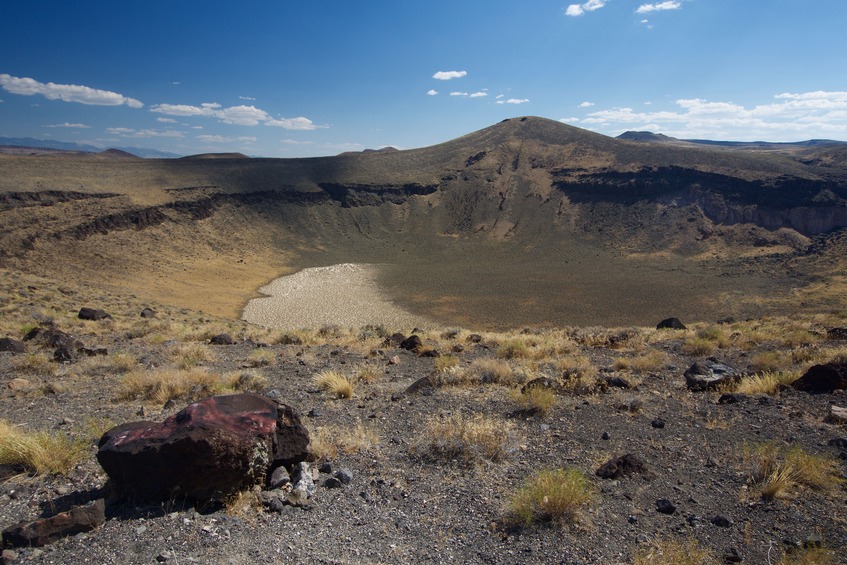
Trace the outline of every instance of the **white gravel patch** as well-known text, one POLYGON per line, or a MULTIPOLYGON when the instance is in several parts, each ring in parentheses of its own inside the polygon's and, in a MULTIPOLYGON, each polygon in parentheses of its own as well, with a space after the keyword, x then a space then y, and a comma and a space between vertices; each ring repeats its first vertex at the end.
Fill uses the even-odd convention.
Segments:
POLYGON ((435 325, 432 321, 404 310, 386 299, 377 282, 377 266, 369 264, 346 264, 304 269, 292 275, 279 278, 257 290, 268 297, 249 300, 241 319, 260 326, 290 330, 309 328, 318 328, 328 325, 357 328, 370 324, 383 326, 393 331, 408 330, 416 326, 431 327, 435 325))

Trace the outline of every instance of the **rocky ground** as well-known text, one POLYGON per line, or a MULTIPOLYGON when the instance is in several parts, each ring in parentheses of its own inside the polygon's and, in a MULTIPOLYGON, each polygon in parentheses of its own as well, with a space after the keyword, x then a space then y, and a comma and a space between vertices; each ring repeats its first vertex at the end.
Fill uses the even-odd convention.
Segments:
POLYGON ((831 405, 847 405, 844 391, 814 395, 784 387, 772 394, 736 394, 721 400, 722 392, 688 390, 683 371, 710 356, 740 371, 760 372, 768 359, 780 364, 768 370, 801 373, 812 364, 847 354, 846 342, 827 338, 826 328, 845 323, 840 317, 701 325, 685 330, 575 328, 503 334, 421 331, 424 348, 416 354, 384 340, 394 330, 410 334, 413 328, 336 329, 284 334, 133 299, 4 272, 3 332, 16 340, 34 326, 50 322, 91 348, 105 348, 108 355, 55 363, 52 349, 26 341, 27 354, 0 353, 0 418, 21 429, 66 434, 87 443, 86 455, 65 475, 7 476, 0 486, 0 527, 51 515, 73 505, 106 497, 106 524, 42 547, 6 548, 6 562, 185 563, 394 563, 427 562, 508 563, 630 563, 674 540, 692 541, 712 552, 707 562, 788 563, 806 547, 830 548, 830 563, 844 562, 847 533, 845 474, 847 427, 827 421, 831 405), (223 376, 238 374, 297 409, 314 440, 316 470, 323 464, 352 471, 352 481, 341 489, 325 486, 331 474, 316 472, 317 491, 304 507, 265 508, 251 493, 222 505, 190 506, 175 499, 161 504, 134 504, 112 498, 95 456, 97 438, 109 426, 144 418, 160 421, 201 396, 233 389, 196 386, 169 403, 125 394, 130 376, 183 368, 223 376), (523 483, 540 470, 573 467, 586 475, 594 498, 573 520, 519 524, 510 520, 510 501, 523 483), (837 472, 819 487, 791 484, 773 500, 762 498, 755 455, 770 446, 777 450, 796 448, 835 463, 837 472), (475 449, 439 451, 437 425, 461 414, 466 421, 481 413, 503 441, 499 456, 488 458, 475 449), (524 382, 543 376, 560 381, 578 372, 590 386, 563 389, 551 408, 537 413, 521 404, 518 392, 524 382), (595 474, 602 463, 629 453, 644 463, 644 471, 606 480, 595 474), (330 369, 346 376, 355 386, 352 398, 337 398, 315 385, 314 376, 330 369), (82 322, 75 317, 82 306, 104 307, 114 318, 82 322), (471 378, 483 360, 510 367, 498 377, 471 378), (211 335, 230 332, 234 345, 209 345, 211 335), (422 377, 430 377, 435 385, 406 390, 422 377), (139 318, 143 306, 153 306, 157 318, 139 318), (434 349, 441 357, 418 355, 434 349))

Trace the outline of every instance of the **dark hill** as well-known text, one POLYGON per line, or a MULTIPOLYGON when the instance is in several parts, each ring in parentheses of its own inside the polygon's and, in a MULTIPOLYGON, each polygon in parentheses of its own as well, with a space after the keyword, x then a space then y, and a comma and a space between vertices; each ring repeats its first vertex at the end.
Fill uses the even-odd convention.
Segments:
MULTIPOLYGON (((674 315, 698 319, 753 315, 783 305, 772 298, 809 285, 812 277, 824 277, 838 265, 808 260, 808 248, 821 257, 840 243, 811 247, 814 237, 847 226, 847 174, 842 146, 808 148, 796 153, 749 151, 615 139, 543 118, 514 118, 444 143, 412 150, 367 152, 306 159, 257 159, 233 153, 161 160, 36 158, 8 156, 1 161, 0 190, 10 205, 0 205, 0 262, 23 269, 50 269, 60 276, 111 282, 163 300, 233 316, 260 284, 295 268, 344 262, 369 262, 383 265, 383 282, 395 301, 445 321, 467 325, 576 324, 626 324, 674 315), (50 206, 37 195, 50 189, 50 206)), ((805 307, 832 302, 809 297, 805 307)))

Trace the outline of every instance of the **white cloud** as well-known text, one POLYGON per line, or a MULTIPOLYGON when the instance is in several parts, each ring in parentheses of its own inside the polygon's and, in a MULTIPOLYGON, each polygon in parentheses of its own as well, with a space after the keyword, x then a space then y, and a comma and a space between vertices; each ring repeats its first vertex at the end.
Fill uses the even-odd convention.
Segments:
POLYGON ((590 107, 595 105, 593 102, 585 101, 578 105, 582 108, 590 107))
POLYGON ((292 139, 283 139, 279 142, 290 145, 312 145, 316 143, 313 141, 300 141, 292 139))
POLYGON ((61 124, 56 124, 46 125, 43 127, 52 128, 68 128, 83 129, 87 129, 92 127, 81 123, 70 123, 66 122, 61 124))
POLYGON ((502 94, 500 94, 495 97, 498 100, 504 97, 504 95, 502 94))
POLYGON ((237 97, 242 100, 253 101, 257 100, 253 97, 241 96, 237 97))
POLYGON ((467 71, 438 71, 431 77, 438 80, 449 80, 457 78, 461 78, 467 75, 467 71))
POLYGON ((438 95, 438 91, 433 89, 430 89, 427 93, 428 96, 434 96, 438 95))
POLYGON ((51 83, 42 83, 31 78, 23 77, 14 77, 7 74, 0 74, 0 87, 13 94, 24 95, 41 95, 50 100, 61 100, 67 102, 74 102, 89 105, 113 106, 126 105, 132 108, 140 108, 145 105, 138 100, 110 91, 95 89, 87 86, 51 83))
POLYGON ((177 123, 176 119, 162 117, 158 117, 156 122, 165 123, 177 123))
POLYGON ((670 136, 684 138, 703 138, 748 141, 758 140, 785 141, 822 137, 847 138, 847 92, 833 92, 818 91, 801 93, 782 93, 774 96, 775 102, 746 107, 732 102, 713 102, 699 98, 675 100, 676 110, 639 112, 627 107, 596 111, 588 114, 579 123, 615 134, 630 129, 659 131, 670 136))
POLYGON ((136 130, 131 128, 119 127, 114 128, 107 128, 107 132, 114 135, 118 135, 125 138, 149 138, 154 137, 177 138, 181 138, 185 136, 182 132, 174 130, 154 130, 150 129, 136 130))
POLYGON ((488 96, 488 93, 484 91, 479 91, 471 94, 470 95, 471 98, 476 98, 488 96))
POLYGON ((525 98, 523 99, 510 98, 506 100, 499 100, 498 99, 497 104, 520 104, 529 103, 530 101, 531 100, 525 98))
POLYGON ((248 136, 230 137, 218 135, 198 135, 195 139, 208 143, 229 143, 234 142, 251 143, 256 141, 257 137, 248 136))
POLYGON ((642 4, 636 9, 636 13, 648 13, 658 11, 681 9, 681 3, 678 1, 671 1, 665 1, 657 3, 647 4, 642 4))
POLYGON ((605 0, 589 0, 582 4, 572 4, 567 7, 565 14, 569 16, 580 16, 587 12, 596 10, 605 6, 605 0))
POLYGON ((455 91, 454 92, 450 92, 450 96, 464 97, 468 96, 468 93, 467 92, 455 91))
POLYGON ((253 126, 261 124, 292 130, 312 130, 326 126, 315 125, 312 121, 305 117, 287 118, 272 118, 267 112, 252 105, 242 105, 223 108, 219 103, 203 103, 199 106, 166 104, 159 104, 152 107, 150 111, 168 115, 186 117, 198 116, 215 118, 224 123, 232 125, 253 126))
POLYGON ((305 131, 328 127, 329 126, 320 126, 316 125, 310 120, 304 117, 297 117, 295 118, 288 118, 270 119, 264 122, 267 126, 281 127, 288 130, 301 130, 305 131))

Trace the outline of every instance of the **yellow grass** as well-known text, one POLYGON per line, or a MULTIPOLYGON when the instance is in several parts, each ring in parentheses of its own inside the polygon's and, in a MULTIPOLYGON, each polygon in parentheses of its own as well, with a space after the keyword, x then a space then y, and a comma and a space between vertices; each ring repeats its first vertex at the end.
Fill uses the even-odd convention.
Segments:
POLYGON ((570 523, 576 521, 580 511, 588 506, 596 497, 596 490, 586 476, 580 470, 572 469, 557 469, 542 471, 529 478, 511 497, 509 509, 509 520, 515 523, 527 525, 537 522, 549 522, 570 523))
POLYGON ((503 460, 508 456, 513 428, 512 422, 479 414, 467 418, 459 414, 446 417, 434 416, 427 421, 419 439, 412 448, 412 454, 429 461, 456 461, 466 463, 475 463, 485 460, 494 462, 503 460))
POLYGON ((559 398, 555 391, 549 388, 543 387, 530 387, 524 393, 518 388, 513 389, 512 398, 516 403, 520 409, 543 416, 558 404, 559 398))
POLYGON ((695 538, 679 538, 675 537, 665 538, 658 537, 649 544, 637 551, 634 556, 633 565, 711 565, 717 561, 714 555, 707 549, 701 546, 695 538))
POLYGON ((214 394, 224 388, 220 377, 202 369, 179 370, 169 369, 157 371, 135 371, 124 376, 119 385, 117 397, 120 401, 142 400, 163 403, 171 399, 176 399, 214 394))
POLYGON ((745 458, 754 465, 750 480, 759 488, 762 498, 770 500, 791 495, 803 487, 826 492, 834 490, 845 482, 840 469, 840 461, 833 457, 808 453, 799 446, 780 446, 774 443, 764 443, 745 449, 745 458))
POLYGON ((345 376, 334 370, 325 370, 314 376, 313 380, 316 386, 321 389, 330 393, 338 398, 352 398, 354 390, 352 382, 345 376))
POLYGON ((372 452, 380 445, 380 435, 373 425, 366 425, 359 422, 353 427, 341 426, 325 426, 316 428, 310 435, 310 442, 309 451, 316 460, 332 460, 337 458, 340 453, 351 454, 361 452, 372 452))
POLYGON ((25 432, 3 420, 0 420, 0 464, 20 465, 28 472, 38 474, 66 474, 87 456, 88 444, 83 441, 74 441, 67 435, 63 433, 33 432, 25 432))

